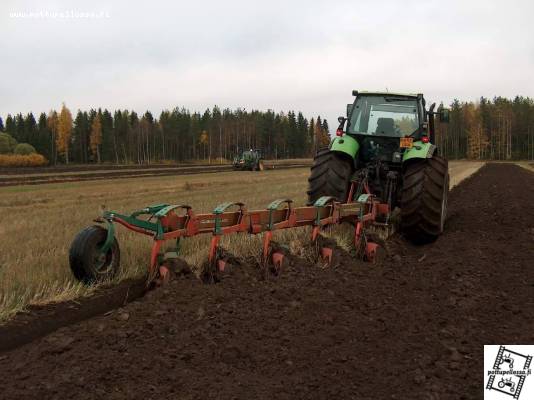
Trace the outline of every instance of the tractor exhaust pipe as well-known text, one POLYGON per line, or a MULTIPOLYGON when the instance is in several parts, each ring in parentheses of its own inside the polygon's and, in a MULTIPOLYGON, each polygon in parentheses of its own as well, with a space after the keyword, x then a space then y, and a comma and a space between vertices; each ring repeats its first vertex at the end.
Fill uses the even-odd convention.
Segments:
POLYGON ((429 113, 428 111, 429 117, 429 133, 430 141, 431 143, 435 143, 435 128, 434 109, 437 103, 433 103, 429 108, 429 113))

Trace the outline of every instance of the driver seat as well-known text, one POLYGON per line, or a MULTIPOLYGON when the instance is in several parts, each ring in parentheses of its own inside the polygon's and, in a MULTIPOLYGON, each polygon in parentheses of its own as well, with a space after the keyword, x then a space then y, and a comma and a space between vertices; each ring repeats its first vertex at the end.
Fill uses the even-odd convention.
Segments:
POLYGON ((390 136, 394 136, 395 134, 394 119, 392 118, 378 118, 377 123, 376 134, 381 135, 390 136))

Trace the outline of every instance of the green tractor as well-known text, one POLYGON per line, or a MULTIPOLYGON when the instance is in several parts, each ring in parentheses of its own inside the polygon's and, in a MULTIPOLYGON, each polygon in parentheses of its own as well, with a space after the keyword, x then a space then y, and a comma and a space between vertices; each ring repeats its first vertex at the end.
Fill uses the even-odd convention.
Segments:
POLYGON ((257 149, 251 149, 242 152, 241 156, 236 156, 233 161, 233 166, 234 170, 264 171, 264 162, 261 150, 257 149))
POLYGON ((447 209, 447 198, 449 187, 448 161, 439 155, 435 140, 435 115, 439 116, 440 122, 449 122, 449 110, 440 107, 435 111, 435 102, 427 110, 423 94, 409 94, 353 91, 354 103, 347 105, 347 116, 337 118, 340 124, 329 147, 318 151, 314 159, 309 180, 308 200, 310 205, 323 196, 330 196, 341 202, 355 201, 363 194, 371 194, 387 205, 390 211, 400 209, 400 230, 412 242, 420 244, 432 242, 443 232, 447 209))

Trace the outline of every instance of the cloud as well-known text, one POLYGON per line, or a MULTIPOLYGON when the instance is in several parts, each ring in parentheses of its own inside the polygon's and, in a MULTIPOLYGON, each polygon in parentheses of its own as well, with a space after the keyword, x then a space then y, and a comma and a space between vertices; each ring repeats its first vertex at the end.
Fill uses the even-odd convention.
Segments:
POLYGON ((333 122, 351 100, 351 89, 424 92, 429 100, 475 99, 482 95, 534 95, 534 82, 531 77, 534 66, 534 29, 528 19, 534 12, 534 4, 528 1, 517 1, 506 5, 496 1, 444 2, 388 1, 365 2, 343 1, 273 1, 260 3, 231 0, 223 2, 150 1, 138 6, 128 2, 53 2, 47 1, 9 2, 0 6, 0 46, 4 51, 0 72, 0 115, 16 112, 45 111, 65 101, 72 108, 108 107, 158 111, 176 106, 202 110, 213 105, 280 110, 294 109, 304 111, 308 116, 320 114, 333 122), (9 18, 10 11, 104 11, 110 18, 91 19, 9 18))

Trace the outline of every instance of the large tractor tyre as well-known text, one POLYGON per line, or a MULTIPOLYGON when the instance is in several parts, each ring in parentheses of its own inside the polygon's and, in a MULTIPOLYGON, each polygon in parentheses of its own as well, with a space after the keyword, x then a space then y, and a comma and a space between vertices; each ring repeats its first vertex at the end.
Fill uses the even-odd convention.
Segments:
POLYGON ((337 201, 346 202, 350 186, 350 180, 354 170, 353 161, 350 157, 338 152, 332 152, 327 148, 318 151, 314 159, 311 169, 311 174, 308 180, 309 184, 308 197, 308 205, 312 205, 318 199, 323 196, 333 196, 337 201))
POLYGON ((107 253, 103 253, 99 250, 104 244, 107 237, 107 230, 99 226, 90 226, 78 233, 71 245, 69 253, 69 259, 70 267, 76 279, 86 284, 92 284, 107 281, 116 276, 119 271, 120 265, 120 249, 115 237, 112 244, 107 253))
POLYGON ((436 155, 429 159, 413 161, 407 166, 403 175, 403 184, 401 198, 401 230, 406 237, 415 244, 425 244, 434 241, 443 232, 447 211, 447 199, 449 187, 448 160, 436 155))

